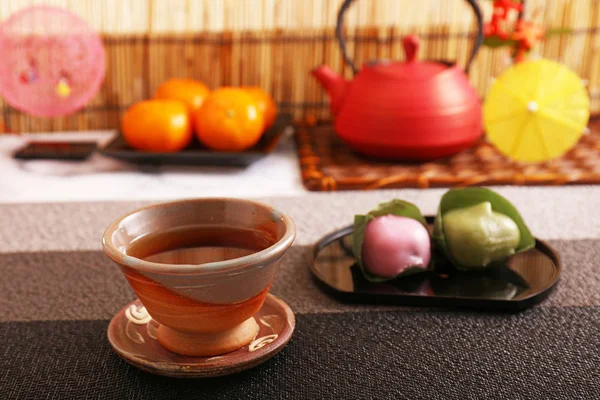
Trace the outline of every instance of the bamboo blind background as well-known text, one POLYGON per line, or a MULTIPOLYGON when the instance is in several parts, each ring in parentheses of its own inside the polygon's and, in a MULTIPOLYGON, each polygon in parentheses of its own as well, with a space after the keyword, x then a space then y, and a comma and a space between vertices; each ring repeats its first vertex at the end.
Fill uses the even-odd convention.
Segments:
MULTIPOLYGON (((341 0, 0 0, 0 21, 19 9, 35 4, 59 5, 71 10, 83 17, 103 35, 107 57, 107 74, 101 91, 83 111, 63 118, 44 119, 27 116, 1 102, 6 127, 12 132, 27 132, 116 128, 125 109, 134 102, 149 97, 161 82, 171 77, 191 77, 202 80, 213 88, 222 85, 258 85, 272 93, 283 111, 288 111, 298 118, 309 116, 326 119, 329 115, 326 96, 308 73, 313 67, 325 63, 350 77, 350 69, 344 64, 334 37, 335 19, 341 0)), ((359 63, 371 59, 403 59, 401 40, 404 34, 415 33, 421 36, 422 44, 419 58, 456 60, 463 66, 468 55, 474 31, 474 18, 466 3, 460 0, 358 0, 347 14, 346 25, 350 49, 359 63)), ((593 113, 600 113, 600 31, 600 0, 527 0, 527 13, 547 28, 570 28, 571 32, 549 38, 539 46, 539 54, 566 64, 588 81, 593 113)), ((506 66, 507 50, 482 48, 471 70, 470 79, 483 97, 491 82, 506 66)), ((480 0, 486 16, 491 14, 491 2, 480 0)))

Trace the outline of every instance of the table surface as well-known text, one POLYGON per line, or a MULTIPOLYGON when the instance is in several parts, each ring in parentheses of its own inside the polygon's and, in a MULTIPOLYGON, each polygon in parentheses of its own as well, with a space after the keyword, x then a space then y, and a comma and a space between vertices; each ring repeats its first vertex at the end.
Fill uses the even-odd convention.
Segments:
MULTIPOLYGON (((11 154, 26 142, 29 136, 0 135, 0 202, 44 202, 116 200, 134 200, 141 199, 164 200, 193 197, 219 196, 243 197, 300 195, 305 192, 300 176, 293 140, 289 136, 285 137, 273 153, 246 168, 154 166, 142 167, 113 159, 97 153, 84 162, 77 162, 46 160, 15 160, 11 154)), ((108 143, 115 133, 110 131, 72 133, 36 134, 35 138, 39 140, 95 140, 101 145, 108 143)))
MULTIPOLYGON (((472 399, 476 398, 600 398, 600 214, 599 210, 600 186, 540 187, 496 187, 518 207, 535 235, 546 240, 559 251, 564 263, 564 273, 555 291, 541 305, 517 314, 488 313, 342 303, 318 290, 308 271, 309 254, 315 241, 328 232, 351 223, 353 215, 368 210, 378 202, 397 197, 417 203, 425 214, 433 214, 445 189, 320 193, 302 191, 290 141, 280 146, 273 155, 247 170, 228 172, 203 169, 201 174, 181 171, 119 172, 120 166, 101 164, 104 172, 54 168, 50 175, 40 162, 26 167, 5 158, 0 162, 0 269, 0 384, 1 399, 56 398, 146 399, 151 398, 259 398, 263 399, 382 398, 472 399), (252 370, 231 377, 203 380, 180 380, 157 377, 131 367, 114 354, 105 337, 109 319, 135 296, 119 271, 101 251, 100 239, 105 227, 120 215, 161 198, 216 195, 257 197, 290 214, 297 223, 298 237, 284 259, 272 290, 292 307, 297 317, 297 330, 288 346, 275 358, 252 370), (120 191, 112 187, 118 184, 138 186, 120 191), (262 182, 268 189, 254 187, 262 182)), ((1 138, 2 153, 18 145, 17 138, 1 138)))

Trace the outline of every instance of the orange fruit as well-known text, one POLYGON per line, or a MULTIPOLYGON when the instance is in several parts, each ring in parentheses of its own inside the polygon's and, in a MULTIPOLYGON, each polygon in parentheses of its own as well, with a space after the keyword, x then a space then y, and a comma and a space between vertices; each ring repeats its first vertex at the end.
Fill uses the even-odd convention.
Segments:
POLYGON ((265 124, 264 129, 269 129, 274 123, 277 116, 277 107, 271 95, 259 87, 243 87, 257 102, 260 110, 264 113, 265 124))
POLYGON ((244 89, 231 87, 223 87, 212 92, 206 99, 202 106, 194 115, 194 124, 197 137, 208 148, 219 151, 242 151, 255 145, 262 136, 264 124, 264 117, 258 106, 257 102, 244 89))
POLYGON ((190 113, 192 113, 196 110, 199 109, 206 97, 210 92, 209 88, 203 83, 199 81, 191 79, 183 79, 175 78, 163 82, 156 90, 153 97, 155 99, 163 99, 178 100, 184 103, 188 108, 190 113))
POLYGON ((132 105, 123 116, 121 124, 121 131, 126 141, 132 148, 144 151, 167 152, 174 152, 182 149, 189 145, 193 136, 187 108, 183 102, 172 100, 145 100, 132 105))

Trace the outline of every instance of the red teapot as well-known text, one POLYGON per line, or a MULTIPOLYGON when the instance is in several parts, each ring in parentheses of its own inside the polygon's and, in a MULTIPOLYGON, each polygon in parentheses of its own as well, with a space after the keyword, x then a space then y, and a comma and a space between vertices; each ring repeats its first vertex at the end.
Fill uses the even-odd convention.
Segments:
POLYGON ((354 0, 345 0, 338 13, 336 34, 344 59, 356 74, 353 80, 347 81, 327 66, 320 66, 311 72, 328 93, 336 133, 353 149, 365 155, 389 159, 426 160, 449 156, 473 145, 483 135, 481 101, 468 79, 468 70, 483 41, 483 31, 482 14, 475 0, 467 0, 476 15, 478 27, 477 37, 464 72, 454 63, 439 61, 417 61, 420 40, 414 35, 405 37, 403 42, 406 58, 405 62, 368 62, 359 72, 348 54, 342 32, 343 15, 354 0))

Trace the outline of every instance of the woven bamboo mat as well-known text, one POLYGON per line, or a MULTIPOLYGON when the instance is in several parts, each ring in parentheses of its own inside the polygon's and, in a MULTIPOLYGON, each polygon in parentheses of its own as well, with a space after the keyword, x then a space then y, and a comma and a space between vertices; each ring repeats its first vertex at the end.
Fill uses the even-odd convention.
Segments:
MULTIPOLYGON (((12 107, 0 98, 0 131, 17 133, 79 131, 117 129, 126 109, 136 102, 150 98, 161 83, 171 77, 200 79, 211 88, 243 85, 260 86, 273 96, 281 110, 299 119, 311 116, 321 119, 330 118, 326 92, 308 72, 320 65, 327 65, 349 80, 353 76, 350 66, 344 61, 334 32, 342 0, 185 0, 175 1, 153 0, 0 0, 0 22, 19 10, 39 2, 64 7, 84 18, 102 37, 106 54, 106 76, 100 91, 86 107, 75 113, 57 118, 35 117, 12 107)), ((474 17, 465 0, 358 0, 348 10, 344 24, 348 49, 357 66, 373 60, 404 60, 402 40, 407 34, 418 34, 420 41, 419 60, 453 60, 464 67, 475 36, 474 17)), ((600 30, 600 0, 527 0, 526 17, 549 30, 562 30, 562 34, 549 36, 535 47, 541 57, 566 65, 588 83, 591 113, 600 114, 600 53, 597 49, 600 30)), ((507 49, 483 47, 470 67, 469 80, 480 96, 484 97, 490 86, 491 78, 499 76, 507 67, 507 49)), ((492 2, 481 0, 479 4, 488 18, 492 12, 492 2)))
POLYGON ((299 124, 297 128, 296 140, 304 185, 310 190, 317 191, 350 190, 368 190, 388 188, 417 188, 492 185, 531 185, 600 184, 600 119, 594 119, 590 124, 590 132, 582 137, 577 146, 564 156, 546 163, 532 164, 513 162, 503 156, 490 144, 483 140, 470 149, 446 159, 423 163, 384 162, 366 158, 348 148, 335 134, 331 122, 321 122, 313 125, 299 124))

